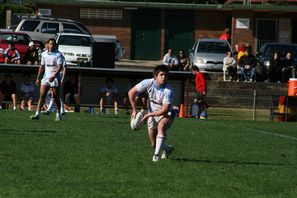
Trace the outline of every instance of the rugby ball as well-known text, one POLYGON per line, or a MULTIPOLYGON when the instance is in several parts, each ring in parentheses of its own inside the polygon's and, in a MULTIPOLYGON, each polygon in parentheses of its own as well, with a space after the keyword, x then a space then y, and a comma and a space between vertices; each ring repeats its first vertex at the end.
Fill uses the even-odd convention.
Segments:
POLYGON ((143 111, 142 113, 141 111, 137 113, 134 119, 133 117, 130 122, 131 129, 134 130, 138 130, 142 127, 144 122, 143 123, 142 118, 144 117, 143 115, 143 111))

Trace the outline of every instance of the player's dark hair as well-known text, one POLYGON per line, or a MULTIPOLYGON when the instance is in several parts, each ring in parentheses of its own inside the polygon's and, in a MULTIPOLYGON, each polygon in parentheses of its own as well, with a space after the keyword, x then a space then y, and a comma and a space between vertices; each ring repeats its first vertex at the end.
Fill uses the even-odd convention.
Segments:
POLYGON ((168 66, 164 65, 158 65, 154 68, 153 75, 154 76, 158 75, 159 72, 164 72, 168 74, 169 73, 169 69, 168 66))

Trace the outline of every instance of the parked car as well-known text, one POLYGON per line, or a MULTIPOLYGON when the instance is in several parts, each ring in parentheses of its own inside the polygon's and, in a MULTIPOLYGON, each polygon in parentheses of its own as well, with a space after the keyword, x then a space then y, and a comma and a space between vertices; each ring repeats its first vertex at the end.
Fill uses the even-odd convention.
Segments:
POLYGON ((94 41, 95 42, 101 43, 99 42, 108 43, 114 43, 115 47, 115 52, 114 50, 115 56, 115 60, 118 60, 116 61, 123 59, 125 54, 125 48, 123 48, 119 40, 118 41, 115 35, 93 35, 94 41))
POLYGON ((55 38, 57 42, 59 51, 62 52, 65 58, 66 62, 67 66, 68 65, 89 66, 92 56, 92 44, 93 40, 91 35, 84 34, 64 33, 60 33, 56 34, 55 38))
MULTIPOLYGON (((5 60, 4 55, 4 51, 8 48, 8 44, 9 42, 13 42, 14 43, 16 48, 19 52, 21 56, 21 61, 22 63, 25 55, 25 53, 29 46, 29 44, 32 40, 28 34, 19 32, 15 32, 7 30, 0 30, 0 63, 3 63, 5 60)), ((36 41, 33 42, 40 48, 41 48, 45 47, 40 43, 36 41)))
POLYGON ((40 18, 28 18, 22 19, 20 23, 18 25, 15 30, 17 32, 25 32, 30 35, 33 40, 38 40, 43 42, 44 43, 50 38, 54 38, 55 34, 64 32, 65 33, 75 33, 92 35, 89 31, 84 25, 79 22, 72 20, 67 19, 53 18, 42 17, 40 18))
POLYGON ((263 81, 267 79, 268 77, 268 70, 270 65, 270 61, 273 55, 276 51, 279 53, 281 61, 282 60, 286 58, 286 56, 287 52, 291 52, 293 58, 296 63, 297 61, 297 44, 279 43, 265 43, 256 54, 257 62, 257 81, 263 81))
POLYGON ((206 70, 223 71, 223 60, 226 55, 226 54, 229 50, 232 54, 233 53, 232 49, 228 41, 211 38, 202 38, 197 40, 190 51, 189 56, 192 66, 197 66, 201 70, 206 70))

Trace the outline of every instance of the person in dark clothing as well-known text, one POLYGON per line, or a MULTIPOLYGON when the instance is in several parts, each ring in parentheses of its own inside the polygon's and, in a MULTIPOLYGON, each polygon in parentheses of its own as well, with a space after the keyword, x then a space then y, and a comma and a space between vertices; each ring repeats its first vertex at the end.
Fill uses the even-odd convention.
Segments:
POLYGON ((295 63, 293 57, 292 59, 292 55, 291 52, 287 52, 286 56, 286 60, 285 58, 282 63, 281 78, 281 82, 283 83, 287 83, 289 79, 290 78, 295 77, 295 63))
POLYGON ((29 48, 27 50, 25 54, 25 58, 26 64, 31 65, 38 65, 39 54, 37 49, 36 49, 35 45, 33 41, 32 40, 29 44, 29 48))
POLYGON ((248 48, 247 48, 244 55, 242 56, 241 57, 239 61, 239 65, 241 69, 241 74, 242 74, 245 81, 251 81, 249 80, 255 81, 256 77, 256 58, 255 56, 251 54, 251 50, 248 48))
POLYGON ((271 82, 280 82, 281 80, 281 70, 282 64, 280 58, 280 56, 278 52, 274 52, 272 57, 270 61, 270 64, 268 70, 268 80, 271 82))
MULTIPOLYGON (((5 75, 5 79, 0 85, 0 90, 2 97, 1 95, 2 100, 8 101, 12 101, 13 103, 13 110, 16 110, 17 107, 16 86, 15 82, 12 80, 12 76, 11 74, 7 74, 5 75)), ((8 105, 4 104, 2 104, 2 108, 4 109, 8 109, 8 105)))

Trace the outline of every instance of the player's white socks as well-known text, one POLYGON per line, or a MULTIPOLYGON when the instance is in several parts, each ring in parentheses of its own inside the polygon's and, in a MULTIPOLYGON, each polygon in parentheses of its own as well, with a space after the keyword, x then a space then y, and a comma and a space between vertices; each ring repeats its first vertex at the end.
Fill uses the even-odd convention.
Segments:
POLYGON ((38 116, 40 115, 40 110, 36 110, 36 111, 35 115, 38 116))
POLYGON ((60 110, 63 115, 65 112, 64 102, 63 101, 61 97, 60 100, 61 106, 60 110))
POLYGON ((157 134, 156 141, 155 151, 154 153, 155 155, 159 155, 161 149, 168 150, 168 144, 166 142, 166 136, 158 135, 157 134))
POLYGON ((54 102, 54 98, 52 96, 49 104, 47 108, 47 111, 50 111, 54 102))

